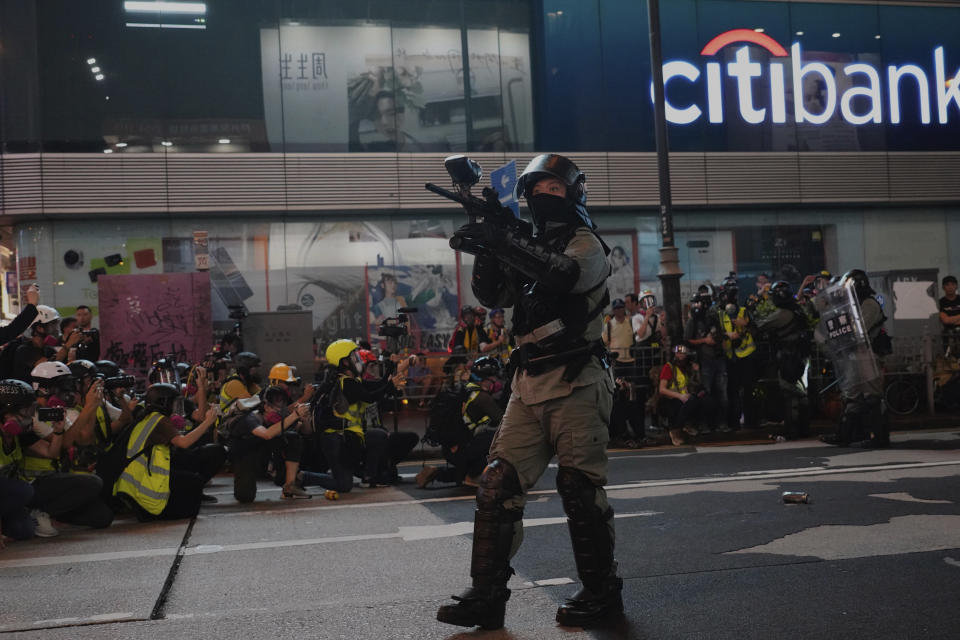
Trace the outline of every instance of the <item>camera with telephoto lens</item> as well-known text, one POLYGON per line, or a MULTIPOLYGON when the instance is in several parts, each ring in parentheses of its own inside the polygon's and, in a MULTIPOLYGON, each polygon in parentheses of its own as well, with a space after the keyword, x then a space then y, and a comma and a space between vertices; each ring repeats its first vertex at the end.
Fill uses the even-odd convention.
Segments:
POLYGON ((132 388, 136 386, 136 380, 135 376, 125 375, 123 376, 118 376, 105 378, 103 383, 106 390, 114 390, 122 388, 132 388))
POLYGON ((51 407, 37 407, 37 416, 40 421, 49 422, 59 422, 65 420, 65 411, 63 407, 49 408, 51 407))

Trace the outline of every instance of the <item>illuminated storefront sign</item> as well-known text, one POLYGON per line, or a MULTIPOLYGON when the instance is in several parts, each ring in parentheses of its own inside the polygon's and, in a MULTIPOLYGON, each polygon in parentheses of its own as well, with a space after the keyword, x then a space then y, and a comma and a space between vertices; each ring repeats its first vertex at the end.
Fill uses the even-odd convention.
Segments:
MULTIPOLYGON (((748 29, 737 29, 717 35, 701 51, 702 56, 714 56, 726 46, 737 43, 746 43, 734 52, 734 61, 726 63, 726 76, 736 84, 736 98, 724 98, 723 64, 712 60, 705 64, 706 103, 678 106, 666 100, 666 116, 670 123, 682 125, 697 122, 705 113, 709 123, 720 124, 729 116, 724 110, 735 102, 741 119, 750 124, 786 124, 790 115, 793 122, 821 125, 833 120, 838 110, 843 120, 852 125, 882 124, 885 117, 893 125, 902 121, 901 99, 917 99, 919 107, 919 121, 924 124, 932 123, 934 115, 940 124, 948 124, 951 104, 958 110, 954 117, 960 117, 960 70, 952 77, 947 76, 944 46, 933 49, 933 83, 926 69, 916 64, 888 65, 885 72, 861 60, 844 64, 804 60, 800 42, 795 42, 788 51, 771 36, 748 29), (766 66, 752 59, 750 45, 757 45, 770 53, 771 60, 766 66), (805 97, 811 84, 817 87, 817 100, 809 105, 805 97), (768 100, 759 105, 755 93, 769 96, 768 100), (931 99, 931 87, 936 99, 931 99)), ((686 60, 672 60, 663 64, 664 83, 669 91, 669 84, 679 82, 700 83, 702 68, 686 60)))

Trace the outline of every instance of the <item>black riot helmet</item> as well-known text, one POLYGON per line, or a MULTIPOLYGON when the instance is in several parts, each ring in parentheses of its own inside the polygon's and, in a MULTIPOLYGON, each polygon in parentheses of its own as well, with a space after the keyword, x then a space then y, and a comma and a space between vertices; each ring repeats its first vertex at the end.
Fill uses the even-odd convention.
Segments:
POLYGON ((122 371, 118 364, 109 360, 99 360, 94 363, 99 373, 106 377, 113 377, 122 375, 122 371))
POLYGON ((586 176, 570 159, 557 154, 542 154, 534 157, 518 178, 514 194, 517 201, 521 197, 526 198, 536 227, 541 233, 549 223, 572 224, 579 226, 595 227, 586 208, 586 176), (562 181, 566 187, 566 194, 562 201, 555 196, 544 194, 532 195, 534 185, 540 180, 553 177, 562 181))
POLYGON ((148 387, 143 400, 145 409, 149 412, 158 412, 168 417, 175 413, 182 413, 182 398, 179 388, 173 384, 160 382, 152 384, 148 387))
POLYGON ((496 358, 488 356, 481 356, 474 361, 470 371, 472 379, 477 382, 492 377, 498 377, 501 372, 501 363, 496 358))
POLYGON ((81 382, 84 377, 96 377, 98 373, 96 365, 91 361, 84 359, 80 359, 72 361, 68 366, 74 378, 81 382))
POLYGON ((257 371, 261 364, 260 356, 252 352, 245 351, 235 354, 234 361, 236 372, 248 384, 259 384, 261 377, 257 371))
POLYGON ((870 285, 869 278, 863 270, 859 269, 852 269, 844 274, 841 281, 844 285, 851 280, 858 299, 861 303, 865 298, 875 295, 875 292, 870 285))
POLYGON ((792 306, 795 302, 792 289, 789 283, 781 280, 774 283, 770 289, 770 296, 773 303, 780 308, 787 308, 792 306))

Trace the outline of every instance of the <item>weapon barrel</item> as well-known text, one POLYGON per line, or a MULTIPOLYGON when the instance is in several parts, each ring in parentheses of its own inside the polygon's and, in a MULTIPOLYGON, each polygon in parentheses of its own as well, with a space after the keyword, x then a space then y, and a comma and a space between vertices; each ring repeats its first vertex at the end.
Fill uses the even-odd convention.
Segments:
POLYGON ((425 189, 448 199, 459 203, 463 205, 469 204, 461 195, 443 188, 431 183, 425 183, 425 189))

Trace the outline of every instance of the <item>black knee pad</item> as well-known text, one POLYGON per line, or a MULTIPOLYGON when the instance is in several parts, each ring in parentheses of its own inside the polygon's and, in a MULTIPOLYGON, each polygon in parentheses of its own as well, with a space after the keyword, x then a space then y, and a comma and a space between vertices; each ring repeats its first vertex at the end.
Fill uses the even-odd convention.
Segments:
POLYGON ((596 504, 596 487, 586 474, 575 468, 561 466, 558 471, 556 482, 566 515, 573 520, 581 520, 599 515, 599 510, 596 504))
POLYGON ((507 499, 522 493, 522 489, 517 472, 513 465, 501 458, 497 458, 487 465, 481 476, 477 493, 477 507, 481 510, 496 510, 507 499))

